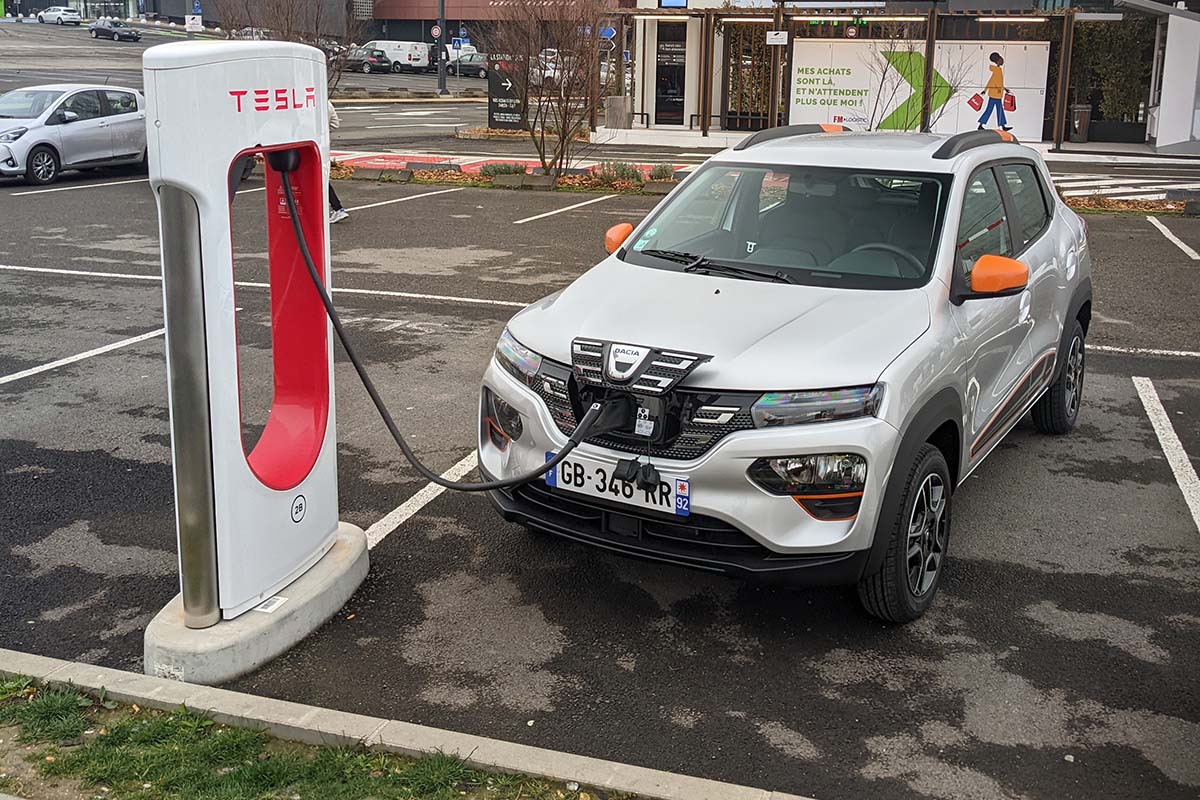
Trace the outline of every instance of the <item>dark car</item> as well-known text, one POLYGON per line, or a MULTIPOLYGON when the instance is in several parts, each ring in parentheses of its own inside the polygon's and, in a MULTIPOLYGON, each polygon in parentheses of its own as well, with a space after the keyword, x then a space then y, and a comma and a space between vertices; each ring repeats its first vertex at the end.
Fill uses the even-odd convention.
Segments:
POLYGON ((465 53, 450 63, 447 68, 449 73, 457 75, 482 78, 487 78, 487 54, 477 53, 465 53))
POLYGON ((112 19, 99 19, 90 24, 88 29, 91 38, 109 38, 115 41, 138 41, 141 37, 141 32, 122 21, 112 19))
POLYGON ((345 70, 370 74, 376 72, 391 72, 391 60, 383 50, 375 49, 358 48, 351 51, 346 57, 345 70))

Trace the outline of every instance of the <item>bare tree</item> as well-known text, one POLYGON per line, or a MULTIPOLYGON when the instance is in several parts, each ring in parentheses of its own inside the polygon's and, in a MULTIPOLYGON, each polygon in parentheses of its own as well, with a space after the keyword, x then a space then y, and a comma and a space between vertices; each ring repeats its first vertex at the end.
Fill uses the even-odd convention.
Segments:
POLYGON ((613 7, 609 0, 497 0, 498 17, 484 33, 483 39, 493 60, 501 64, 500 72, 513 83, 513 92, 524 101, 525 115, 524 123, 545 173, 557 177, 569 163, 578 138, 587 128, 600 103, 599 69, 601 48, 600 31, 613 7))
POLYGON ((323 49, 329 56, 328 83, 331 91, 340 79, 349 47, 361 38, 366 19, 370 17, 370 6, 354 0, 214 0, 217 15, 222 25, 232 37, 254 38, 305 43, 323 49))
MULTIPOLYGON (((924 38, 921 23, 885 23, 880 26, 879 36, 872 40, 870 52, 862 58, 871 77, 871 101, 863 110, 868 129, 915 130, 920 128, 924 77, 924 38)), ((951 98, 961 91, 968 77, 969 65, 960 52, 958 58, 934 72, 930 91, 930 129, 945 114, 951 98)))

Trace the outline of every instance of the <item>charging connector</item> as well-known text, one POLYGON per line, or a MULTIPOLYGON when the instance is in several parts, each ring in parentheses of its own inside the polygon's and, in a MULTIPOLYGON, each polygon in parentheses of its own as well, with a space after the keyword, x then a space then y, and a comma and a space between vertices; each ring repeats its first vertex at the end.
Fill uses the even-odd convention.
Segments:
POLYGON ((335 332, 348 357, 393 439, 417 472, 432 483, 449 489, 468 492, 490 491, 517 486, 540 478, 556 467, 588 436, 624 425, 630 411, 618 402, 592 403, 567 442, 555 456, 537 469, 523 475, 502 480, 467 483, 449 481, 422 464, 401 433, 353 346, 319 274, 306 242, 289 174, 299 166, 300 154, 298 150, 281 150, 267 153, 267 164, 280 174, 285 200, 302 258, 335 332))

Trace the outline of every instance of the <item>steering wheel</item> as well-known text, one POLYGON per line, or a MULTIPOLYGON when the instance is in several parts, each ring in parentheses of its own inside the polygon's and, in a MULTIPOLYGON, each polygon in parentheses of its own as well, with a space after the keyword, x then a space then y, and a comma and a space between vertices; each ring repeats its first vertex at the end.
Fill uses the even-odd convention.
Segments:
POLYGON ((905 249, 889 243, 879 242, 874 242, 861 245, 853 249, 850 253, 857 253, 862 251, 871 250, 883 251, 899 257, 901 263, 910 265, 915 268, 915 273, 905 277, 918 278, 923 276, 926 267, 921 261, 905 249))

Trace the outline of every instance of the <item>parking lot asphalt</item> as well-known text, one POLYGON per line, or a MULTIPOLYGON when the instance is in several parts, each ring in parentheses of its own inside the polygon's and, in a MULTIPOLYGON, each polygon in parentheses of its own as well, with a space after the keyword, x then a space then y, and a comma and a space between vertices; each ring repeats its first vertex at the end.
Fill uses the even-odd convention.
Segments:
MULTIPOLYGON (((1141 215, 1088 216, 1097 287, 1084 409, 1072 436, 1048 439, 1023 422, 959 491, 947 578, 933 611, 908 627, 885 626, 861 613, 852 589, 808 589, 750 583, 621 558, 503 524, 483 497, 441 494, 395 525, 376 524, 426 485, 398 455, 340 351, 336 367, 341 517, 374 532, 371 574, 344 610, 294 651, 233 685, 236 689, 823 798, 1185 798, 1200 793, 1200 695, 1194 658, 1200 647, 1200 534, 1146 408, 1158 401, 1192 464, 1200 463, 1200 325, 1194 313, 1196 262, 1141 215)), ((0 183, 6 237, 0 238, 0 608, 0 646, 138 671, 144 624, 177 591, 176 562, 155 207, 145 180, 113 171, 71 178, 51 193, 0 183), (32 374, 21 374, 116 343, 124 346, 32 374)), ((335 269, 336 300, 376 381, 423 460, 442 471, 470 457, 474 441, 477 383, 506 319, 522 304, 559 289, 601 257, 603 230, 652 209, 651 198, 621 196, 515 225, 594 196, 344 182, 337 185, 352 218, 331 229, 335 269)), ((246 436, 252 442, 269 398, 268 292, 243 286, 237 291, 246 436)), ((263 194, 250 182, 235 203, 235 267, 239 281, 264 280, 263 194)), ((1200 221, 1172 217, 1161 222, 1184 243, 1200 249, 1200 221)))

